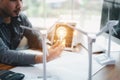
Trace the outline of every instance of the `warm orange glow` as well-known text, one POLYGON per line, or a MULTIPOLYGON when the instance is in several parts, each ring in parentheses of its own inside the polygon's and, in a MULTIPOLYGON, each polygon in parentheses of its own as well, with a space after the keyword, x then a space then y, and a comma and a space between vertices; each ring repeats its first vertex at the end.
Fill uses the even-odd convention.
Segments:
POLYGON ((64 39, 62 42, 63 47, 64 46, 65 46, 66 41, 64 39))
POLYGON ((53 38, 54 41, 53 42, 54 45, 57 41, 61 41, 59 42, 63 45, 65 45, 65 47, 72 47, 72 43, 74 34, 74 30, 70 27, 69 28, 69 24, 68 26, 67 24, 62 22, 63 23, 59 22, 61 23, 57 23, 55 27, 55 32, 54 30, 55 34, 53 38))
POLYGON ((57 35, 60 41, 62 41, 65 37, 67 35, 67 31, 65 27, 59 26, 61 27, 57 28, 57 35))
POLYGON ((74 31, 73 35, 74 34, 75 37, 78 33, 77 31, 74 31))

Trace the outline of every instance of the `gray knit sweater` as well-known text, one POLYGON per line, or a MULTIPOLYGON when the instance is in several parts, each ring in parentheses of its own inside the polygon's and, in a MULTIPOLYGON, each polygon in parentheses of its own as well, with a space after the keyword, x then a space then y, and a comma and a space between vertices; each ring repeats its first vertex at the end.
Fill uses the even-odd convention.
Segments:
POLYGON ((20 42, 24 35, 28 40, 29 48, 40 48, 38 49, 42 48, 41 43, 41 41, 38 34, 37 33, 37 32, 32 31, 25 28, 20 27, 20 25, 26 26, 30 28, 32 27, 26 16, 22 14, 20 14, 20 15, 16 17, 12 17, 11 19, 11 23, 7 24, 2 22, 4 21, 2 19, 0 16, 0 63, 2 63, 12 65, 17 65, 21 66, 22 65, 26 65, 35 64, 35 55, 27 53, 27 54, 23 52, 18 52, 20 51, 16 50, 20 42))

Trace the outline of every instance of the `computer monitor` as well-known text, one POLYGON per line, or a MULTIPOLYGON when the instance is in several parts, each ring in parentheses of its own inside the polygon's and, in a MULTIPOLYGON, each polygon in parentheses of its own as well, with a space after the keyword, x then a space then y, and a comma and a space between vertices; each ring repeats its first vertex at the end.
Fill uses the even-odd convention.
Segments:
MULTIPOLYGON (((105 25, 106 25, 108 21, 112 20, 119 21, 117 25, 115 27, 114 25, 114 29, 116 33, 112 32, 112 38, 111 36, 112 41, 113 41, 118 44, 120 44, 120 0, 104 0, 103 3, 102 11, 101 20, 101 28, 105 27, 105 25)), ((105 35, 107 37, 109 33, 108 31, 104 33, 104 37, 105 35)))

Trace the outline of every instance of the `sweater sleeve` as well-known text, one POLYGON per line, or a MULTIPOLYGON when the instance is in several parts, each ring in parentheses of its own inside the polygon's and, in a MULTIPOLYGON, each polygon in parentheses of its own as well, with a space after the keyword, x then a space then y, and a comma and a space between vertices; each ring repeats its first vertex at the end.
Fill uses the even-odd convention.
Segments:
POLYGON ((2 63, 11 65, 16 66, 16 65, 21 66, 33 64, 35 64, 35 55, 33 54, 27 54, 23 52, 20 52, 16 50, 10 50, 4 43, 0 37, 0 63, 2 63))
POLYGON ((39 36, 39 31, 32 30, 32 29, 32 25, 29 20, 24 14, 23 16, 22 14, 21 19, 23 26, 27 26, 25 27, 31 28, 31 29, 29 29, 25 28, 24 31, 23 35, 27 38, 29 47, 30 48, 42 50, 42 42, 40 34, 39 36))
POLYGON ((29 48, 38 49, 42 51, 42 41, 39 34, 37 32, 29 30, 26 29, 24 33, 24 34, 28 41, 29 48))

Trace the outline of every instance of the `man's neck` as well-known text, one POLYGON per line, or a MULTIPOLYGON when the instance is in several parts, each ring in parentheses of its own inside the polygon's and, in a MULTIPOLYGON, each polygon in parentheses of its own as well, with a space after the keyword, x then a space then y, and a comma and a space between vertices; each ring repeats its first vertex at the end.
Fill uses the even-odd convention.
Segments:
POLYGON ((9 24, 11 22, 11 18, 9 17, 7 17, 3 19, 3 22, 9 24))

